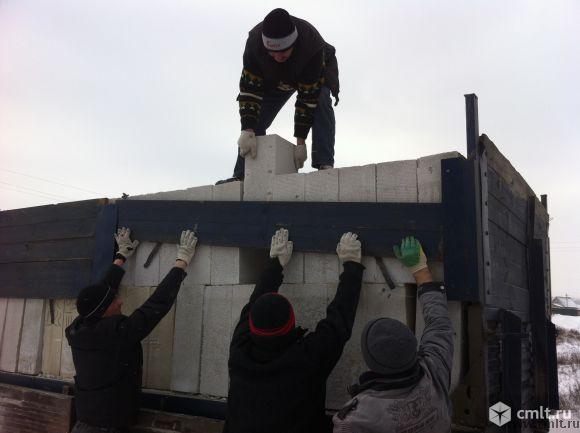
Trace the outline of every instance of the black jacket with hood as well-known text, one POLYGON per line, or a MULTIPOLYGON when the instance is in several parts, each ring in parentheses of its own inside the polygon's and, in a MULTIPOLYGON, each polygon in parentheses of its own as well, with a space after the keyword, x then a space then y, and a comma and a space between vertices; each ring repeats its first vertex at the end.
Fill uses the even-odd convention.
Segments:
POLYGON ((363 266, 353 262, 346 262, 334 300, 327 306, 327 316, 317 324, 315 331, 308 333, 298 327, 284 347, 275 347, 259 343, 249 332, 249 313, 252 305, 262 294, 278 291, 283 279, 282 268, 276 257, 261 276, 248 303, 242 310, 239 322, 232 337, 229 362, 230 382, 226 424, 223 432, 238 433, 315 433, 332 431, 330 419, 325 416, 326 381, 341 356, 344 346, 350 338, 360 294, 363 266))
MULTIPOLYGON (((91 425, 105 427, 126 427, 135 423, 138 412, 141 387, 143 358, 141 342, 156 326, 172 307, 182 282, 186 275, 184 270, 174 266, 146 302, 129 316, 118 315, 94 319, 86 319, 79 316, 65 329, 66 337, 71 347, 76 372, 75 381, 75 402, 77 419, 91 425)), ((120 267, 112 264, 103 281, 114 290, 117 291, 125 270, 120 267)))

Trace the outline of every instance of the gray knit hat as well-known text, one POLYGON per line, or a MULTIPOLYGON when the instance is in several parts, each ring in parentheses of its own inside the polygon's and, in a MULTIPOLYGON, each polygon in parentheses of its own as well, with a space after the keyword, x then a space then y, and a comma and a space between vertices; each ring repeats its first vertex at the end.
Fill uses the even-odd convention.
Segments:
POLYGON ((368 322, 362 333, 361 342, 362 352, 367 365, 371 371, 381 374, 388 375, 400 373, 410 369, 415 365, 417 357, 417 340, 415 336, 408 327, 400 321, 388 318, 381 318, 368 322))

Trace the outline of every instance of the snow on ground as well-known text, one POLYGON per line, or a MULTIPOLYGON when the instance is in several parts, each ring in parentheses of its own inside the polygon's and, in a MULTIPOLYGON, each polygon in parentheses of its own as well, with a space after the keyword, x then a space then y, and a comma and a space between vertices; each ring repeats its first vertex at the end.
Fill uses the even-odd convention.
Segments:
POLYGON ((559 391, 561 404, 561 409, 578 410, 580 405, 580 316, 552 315, 552 322, 558 327, 557 346, 558 368, 559 391))
POLYGON ((572 329, 580 331, 580 316, 571 316, 556 314, 552 315, 552 322, 557 326, 561 328, 568 329, 572 329))

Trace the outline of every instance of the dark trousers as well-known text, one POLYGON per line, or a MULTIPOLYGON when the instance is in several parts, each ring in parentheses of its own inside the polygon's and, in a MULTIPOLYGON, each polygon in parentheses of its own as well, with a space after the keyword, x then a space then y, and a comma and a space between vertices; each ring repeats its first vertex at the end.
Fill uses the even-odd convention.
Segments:
MULTIPOLYGON (((329 165, 334 166, 335 122, 335 118, 329 88, 323 87, 321 91, 317 106, 314 112, 314 116, 312 130, 311 164, 313 168, 318 168, 323 165, 329 165)), ((266 131, 273 121, 278 113, 294 92, 288 92, 276 91, 265 95, 262 101, 260 117, 254 133, 258 136, 266 135, 266 131)), ((244 178, 244 158, 238 155, 233 176, 237 178, 244 178)))

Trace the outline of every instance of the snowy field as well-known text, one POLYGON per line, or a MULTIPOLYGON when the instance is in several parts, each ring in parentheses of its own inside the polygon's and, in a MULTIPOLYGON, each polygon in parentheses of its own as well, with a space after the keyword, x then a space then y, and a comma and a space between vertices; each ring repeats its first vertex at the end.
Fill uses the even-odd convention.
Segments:
POLYGON ((568 409, 576 411, 580 409, 580 317, 557 315, 552 315, 552 322, 558 327, 557 350, 559 381, 559 389, 561 409, 568 409))

